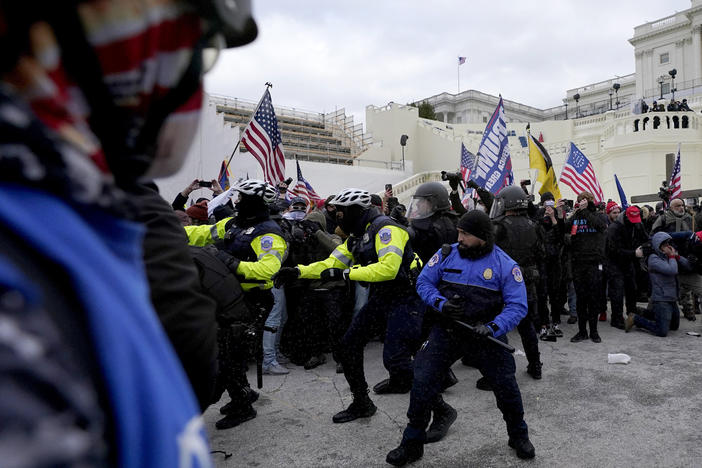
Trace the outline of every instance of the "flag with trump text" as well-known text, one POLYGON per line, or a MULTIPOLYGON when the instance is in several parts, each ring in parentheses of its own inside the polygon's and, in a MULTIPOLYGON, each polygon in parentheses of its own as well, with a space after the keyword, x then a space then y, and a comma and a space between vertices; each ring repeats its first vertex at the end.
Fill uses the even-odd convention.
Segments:
POLYGON ((302 174, 300 166, 298 161, 296 161, 297 169, 297 183, 291 192, 295 195, 306 199, 310 205, 314 204, 322 199, 316 192, 312 187, 304 178, 302 174))
POLYGON ((285 160, 281 142, 282 142, 281 134, 278 127, 278 123, 272 103, 270 94, 267 88, 260 103, 260 104, 248 125, 245 129, 241 140, 263 169, 264 180, 274 185, 285 179, 285 160))
POLYGON ((578 148, 575 144, 571 142, 569 154, 561 174, 560 181, 572 189, 577 194, 584 191, 592 193, 594 197, 595 202, 599 203, 604 201, 604 195, 600 185, 596 177, 592 164, 578 148))
POLYGON ((527 136, 529 152, 529 167, 538 170, 537 177, 537 181, 542 184, 539 190, 540 195, 549 191, 557 200, 562 198, 553 167, 552 161, 546 149, 529 131, 529 126, 527 126, 527 136))
POLYGON ((505 186, 513 184, 514 180, 508 140, 503 101, 500 96, 499 103, 487 124, 478 150, 477 162, 469 177, 478 184, 495 195, 505 186))
POLYGON ((681 197, 682 188, 681 187, 681 177, 680 144, 679 144, 676 158, 674 166, 671 174, 671 178, 669 183, 670 193, 671 193, 670 200, 681 197))

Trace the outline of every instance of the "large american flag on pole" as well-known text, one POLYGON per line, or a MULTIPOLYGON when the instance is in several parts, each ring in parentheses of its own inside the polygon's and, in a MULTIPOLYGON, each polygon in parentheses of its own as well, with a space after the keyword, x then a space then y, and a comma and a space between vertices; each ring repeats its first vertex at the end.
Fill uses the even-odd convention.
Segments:
POLYGON ((676 159, 671 176, 670 180, 669 185, 671 191, 671 195, 670 199, 672 200, 681 196, 681 173, 680 150, 680 145, 679 143, 676 159))
POLYGON ((592 193, 596 203, 602 202, 604 198, 604 194, 596 177, 592 164, 578 148, 571 141, 570 151, 564 167, 561 173, 560 182, 568 186, 577 194, 584 191, 592 193))
POLYGON ((312 187, 304 178, 302 174, 300 166, 298 161, 296 161, 297 169, 297 183, 291 192, 295 195, 306 199, 311 205, 322 199, 316 192, 312 187))
POLYGON ((278 126, 278 122, 273 108, 270 94, 267 88, 260 104, 252 119, 243 132, 242 142, 262 167, 265 181, 275 185, 284 179, 285 171, 285 159, 281 143, 282 139, 278 126))

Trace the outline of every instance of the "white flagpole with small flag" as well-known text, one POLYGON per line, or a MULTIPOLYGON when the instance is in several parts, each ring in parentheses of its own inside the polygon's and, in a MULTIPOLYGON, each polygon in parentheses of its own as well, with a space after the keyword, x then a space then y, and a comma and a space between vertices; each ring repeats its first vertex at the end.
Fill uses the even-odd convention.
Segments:
POLYGON ((466 62, 466 57, 460 56, 458 56, 457 73, 457 94, 460 93, 460 66, 466 62))

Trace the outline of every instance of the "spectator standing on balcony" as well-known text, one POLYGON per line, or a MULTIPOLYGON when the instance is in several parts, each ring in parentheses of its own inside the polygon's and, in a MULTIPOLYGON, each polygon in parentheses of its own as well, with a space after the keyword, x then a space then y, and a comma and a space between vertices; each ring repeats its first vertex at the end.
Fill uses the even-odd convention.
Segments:
POLYGON ((679 106, 677 101, 673 100, 671 100, 668 105, 667 107, 667 111, 677 111, 679 110, 679 106))
POLYGON ((679 111, 691 111, 691 110, 687 102, 687 99, 683 99, 679 106, 679 111))
POLYGON ((642 98, 640 102, 641 113, 647 113, 649 109, 649 107, 645 100, 642 98))

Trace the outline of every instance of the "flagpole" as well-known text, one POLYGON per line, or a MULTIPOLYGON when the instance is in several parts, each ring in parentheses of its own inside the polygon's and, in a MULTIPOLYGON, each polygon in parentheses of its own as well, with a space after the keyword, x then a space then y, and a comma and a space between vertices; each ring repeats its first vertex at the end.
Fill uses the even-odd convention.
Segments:
MULTIPOLYGON (((266 91, 273 86, 269 81, 265 83, 266 88, 258 103, 253 112, 249 121, 244 129, 246 129, 250 124, 263 101, 266 91)), ((226 173, 231 161, 237 150, 241 142, 242 138, 243 132, 239 131, 239 139, 236 145, 225 166, 224 172, 226 173)))
POLYGON ((457 94, 460 94, 460 58, 457 62, 457 94))

